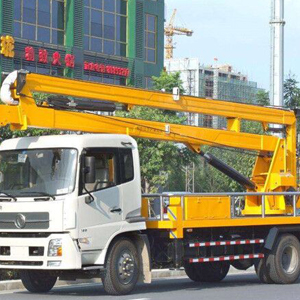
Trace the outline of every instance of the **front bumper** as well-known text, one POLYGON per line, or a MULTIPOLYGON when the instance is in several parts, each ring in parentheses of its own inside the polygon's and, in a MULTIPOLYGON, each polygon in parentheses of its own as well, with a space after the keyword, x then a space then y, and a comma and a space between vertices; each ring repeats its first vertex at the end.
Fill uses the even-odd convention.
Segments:
POLYGON ((46 237, 0 237, 0 269, 30 269, 53 270, 67 270, 82 269, 81 254, 75 241, 67 234, 51 234, 46 237), (48 247, 51 239, 62 239, 62 256, 54 257, 48 257, 48 247))

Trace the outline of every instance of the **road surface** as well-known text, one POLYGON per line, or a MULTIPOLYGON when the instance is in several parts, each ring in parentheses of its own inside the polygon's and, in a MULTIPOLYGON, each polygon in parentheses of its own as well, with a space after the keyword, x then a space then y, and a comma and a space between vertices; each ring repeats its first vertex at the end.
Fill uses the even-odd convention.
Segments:
MULTIPOLYGON (((300 299, 300 282, 293 285, 265 285, 259 282, 255 274, 249 273, 235 275, 228 275, 223 282, 216 284, 201 284, 195 283, 184 277, 181 278, 163 279, 154 280, 151 285, 146 285, 142 284, 137 287, 131 295, 117 297, 118 300, 144 300, 149 299, 176 300, 203 299, 208 300, 212 299, 231 300, 237 299, 250 300, 256 299, 259 300, 273 300, 300 299)), ((83 285, 59 287, 53 289, 50 293, 45 295, 37 294, 31 294, 26 291, 20 291, 0 292, 0 300, 38 300, 42 299, 65 300, 76 300, 99 299, 103 300, 112 299, 116 299, 116 297, 106 295, 106 294, 101 284, 85 284, 83 285)))

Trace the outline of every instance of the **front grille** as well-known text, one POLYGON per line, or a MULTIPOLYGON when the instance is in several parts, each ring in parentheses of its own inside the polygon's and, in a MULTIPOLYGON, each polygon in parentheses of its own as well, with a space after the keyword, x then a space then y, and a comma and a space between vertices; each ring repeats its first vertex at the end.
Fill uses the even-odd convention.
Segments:
POLYGON ((10 256, 10 247, 6 247, 2 246, 1 248, 0 246, 0 255, 3 256, 10 256))
POLYGON ((0 265, 15 266, 42 266, 43 264, 43 262, 39 261, 1 261, 0 259, 0 265))
POLYGON ((50 233, 20 233, 0 232, 0 238, 46 238, 50 236, 52 234, 50 233))
POLYGON ((31 229, 48 229, 49 227, 49 213, 47 212, 31 213, 25 213, 19 212, 21 213, 0 213, 0 229, 2 230, 13 229, 22 229, 26 230, 31 229))
POLYGON ((29 256, 43 256, 44 254, 44 247, 29 247, 29 256))

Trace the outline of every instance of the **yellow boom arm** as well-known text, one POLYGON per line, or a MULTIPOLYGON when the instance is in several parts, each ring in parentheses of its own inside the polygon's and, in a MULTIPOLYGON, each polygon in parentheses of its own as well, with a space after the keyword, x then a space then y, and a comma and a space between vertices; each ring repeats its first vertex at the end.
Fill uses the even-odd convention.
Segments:
MULTIPOLYGON (((201 145, 230 147, 258 151, 259 153, 252 175, 252 180, 256 185, 258 191, 284 191, 291 187, 296 188, 296 120, 294 112, 290 111, 245 104, 185 96, 181 96, 177 102, 172 95, 160 92, 140 90, 136 89, 48 76, 44 75, 19 73, 18 78, 10 88, 11 97, 18 105, 0 105, 0 127, 10 124, 12 130, 24 130, 31 127, 101 133, 121 133, 130 135, 137 138, 145 138, 184 143, 196 152, 200 152, 201 145), (106 101, 123 104, 129 109, 134 106, 142 106, 177 111, 219 116, 227 118, 227 130, 221 130, 162 123, 158 122, 99 115, 75 111, 57 110, 46 105, 37 106, 31 92, 37 92, 106 101), (285 129, 284 138, 267 135, 245 133, 240 131, 240 124, 243 119, 262 123, 263 128, 267 128, 268 124, 281 124, 285 129)), ((283 204, 273 201, 273 212, 283 209, 283 204)), ((246 205, 256 207, 255 201, 248 201, 246 205)))

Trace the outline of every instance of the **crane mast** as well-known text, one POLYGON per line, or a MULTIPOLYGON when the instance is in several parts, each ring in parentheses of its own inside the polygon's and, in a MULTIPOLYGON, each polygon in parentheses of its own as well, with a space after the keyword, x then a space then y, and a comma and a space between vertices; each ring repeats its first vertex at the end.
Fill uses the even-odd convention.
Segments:
POLYGON ((173 58, 174 44, 173 39, 174 35, 182 35, 191 36, 193 35, 193 31, 187 28, 174 26, 175 16, 176 18, 177 9, 174 9, 174 10, 168 25, 166 26, 164 30, 166 38, 166 44, 165 48, 166 52, 166 59, 171 59, 173 58))

